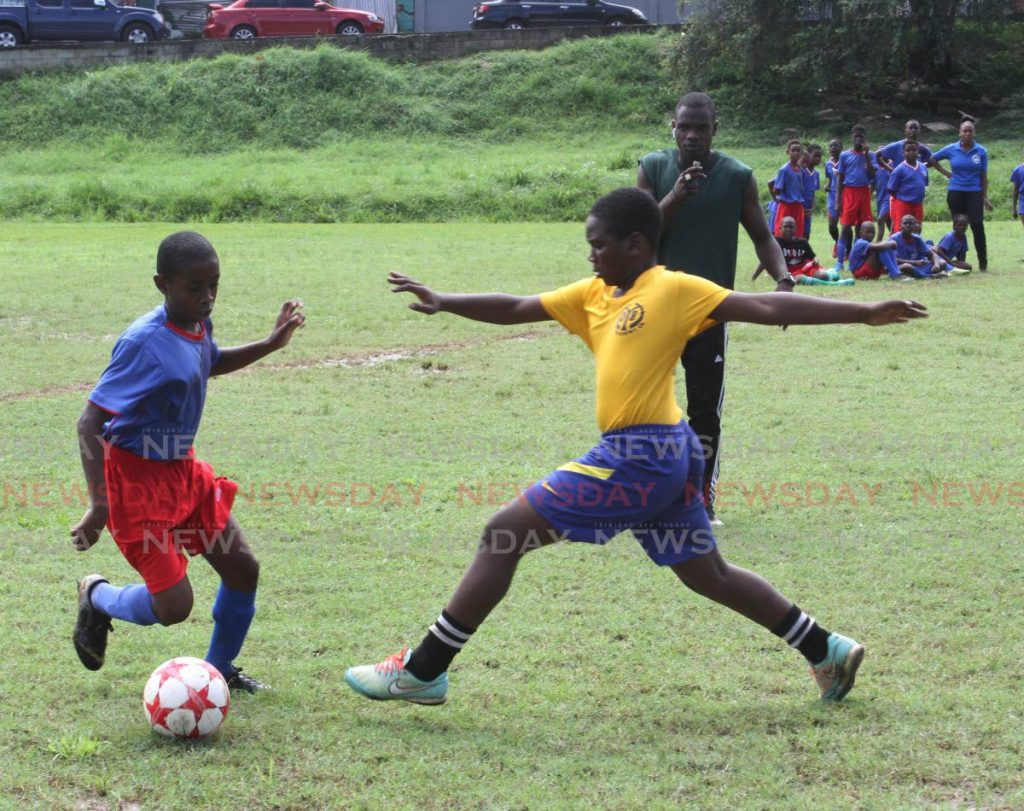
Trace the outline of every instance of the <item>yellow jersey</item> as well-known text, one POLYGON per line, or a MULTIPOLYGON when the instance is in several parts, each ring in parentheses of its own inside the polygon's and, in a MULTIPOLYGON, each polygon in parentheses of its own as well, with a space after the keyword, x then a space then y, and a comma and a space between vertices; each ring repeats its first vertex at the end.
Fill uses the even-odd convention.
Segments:
POLYGON ((642 273, 624 294, 616 295, 618 288, 606 284, 598 277, 589 278, 540 295, 541 304, 550 316, 583 340, 594 354, 596 365, 596 416, 601 432, 642 424, 676 425, 682 418, 683 413, 675 398, 675 371, 684 347, 691 338, 718 322, 707 316, 731 293, 728 289, 696 276, 655 266, 642 273))

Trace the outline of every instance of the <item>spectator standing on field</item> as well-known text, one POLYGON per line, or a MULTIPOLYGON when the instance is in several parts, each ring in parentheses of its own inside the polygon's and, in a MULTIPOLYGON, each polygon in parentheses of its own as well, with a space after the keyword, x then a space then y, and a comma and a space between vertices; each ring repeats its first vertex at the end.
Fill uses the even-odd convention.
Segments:
POLYGON ((986 271, 988 262, 986 237, 984 227, 984 211, 993 209, 988 192, 988 151, 975 140, 975 120, 968 115, 961 119, 958 141, 943 148, 934 154, 935 161, 949 160, 951 171, 947 194, 947 204, 952 218, 960 214, 967 215, 972 233, 980 271, 986 271))
MULTIPOLYGON (((776 291, 791 292, 796 282, 787 270, 780 248, 769 230, 760 202, 757 183, 750 167, 711 147, 719 124, 713 100, 705 93, 688 93, 678 102, 673 119, 674 147, 645 155, 639 162, 637 185, 654 196, 663 214, 664 224, 657 252, 657 261, 670 269, 700 276, 731 290, 735 285, 738 231, 741 223, 753 245, 758 258, 777 284, 776 291)), ((727 329, 721 322, 689 341, 681 357, 685 375, 688 422, 703 444, 706 461, 703 486, 708 514, 713 524, 719 523, 714 511, 715 485, 718 477, 727 329)))

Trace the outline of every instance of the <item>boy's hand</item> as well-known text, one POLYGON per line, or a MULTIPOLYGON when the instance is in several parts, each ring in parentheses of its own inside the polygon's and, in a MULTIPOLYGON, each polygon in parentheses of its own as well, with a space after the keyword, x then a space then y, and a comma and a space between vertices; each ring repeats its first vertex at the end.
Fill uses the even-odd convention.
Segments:
POLYGON ((106 524, 108 517, 108 508, 104 507, 91 506, 76 525, 72 528, 70 533, 73 547, 78 551, 86 551, 97 542, 106 524))
POLYGON ((288 344, 295 330, 304 325, 305 317, 301 310, 303 304, 301 300, 294 299, 284 302, 269 339, 269 343, 275 350, 282 348, 288 344))
POLYGON ((911 319, 927 317, 927 308, 918 302, 910 300, 889 300, 868 305, 869 311, 863 323, 873 326, 880 326, 905 322, 911 319))
POLYGON ((391 292, 395 293, 402 292, 412 292, 420 301, 409 303, 409 308, 421 313, 430 315, 438 312, 441 308, 441 296, 424 285, 410 278, 393 271, 388 275, 388 283, 393 286, 391 292))

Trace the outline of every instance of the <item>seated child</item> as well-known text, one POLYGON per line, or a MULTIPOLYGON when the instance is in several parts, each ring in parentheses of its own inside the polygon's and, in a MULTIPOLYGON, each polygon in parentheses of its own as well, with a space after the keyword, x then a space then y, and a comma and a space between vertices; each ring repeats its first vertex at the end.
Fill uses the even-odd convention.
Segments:
POLYGON ((962 273, 956 273, 956 270, 970 272, 973 266, 965 260, 968 249, 966 231, 970 221, 966 214, 956 214, 953 219, 953 230, 944 236, 935 248, 941 258, 953 268, 950 275, 966 275, 962 273))
POLYGON ((860 226, 858 239, 854 242, 849 255, 849 266, 855 279, 878 279, 885 273, 893 280, 903 280, 896 260, 896 241, 874 242, 875 234, 875 222, 866 219, 860 226))
POLYGON ((900 221, 900 231, 895 235, 897 264, 902 273, 915 278, 939 278, 948 275, 944 268, 945 264, 919 234, 914 232, 918 220, 911 214, 905 214, 900 221))
MULTIPOLYGON (((782 219, 780 225, 781 236, 776 237, 789 271, 798 284, 841 286, 853 284, 853 279, 839 280, 839 271, 824 268, 818 261, 814 252, 807 239, 797 236, 797 227, 794 217, 788 216, 782 219)), ((759 265, 755 278, 764 267, 759 265)))

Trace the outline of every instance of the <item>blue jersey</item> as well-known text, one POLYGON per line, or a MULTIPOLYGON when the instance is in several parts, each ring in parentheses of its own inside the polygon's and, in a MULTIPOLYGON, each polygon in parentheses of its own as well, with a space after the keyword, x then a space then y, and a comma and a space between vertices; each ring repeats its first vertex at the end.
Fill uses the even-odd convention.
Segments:
POLYGON ((1012 173, 1010 179, 1015 188, 1018 192, 1018 214, 1024 214, 1024 162, 1015 168, 1012 173))
POLYGON ((888 190, 891 195, 904 202, 917 204, 923 202, 926 188, 929 184, 928 168, 920 161, 913 167, 903 161, 891 174, 888 184, 888 190))
POLYGON ((982 191, 982 186, 981 174, 988 171, 988 159, 987 150, 975 142, 971 149, 965 151, 958 141, 941 149, 932 156, 937 160, 949 159, 952 175, 948 184, 948 191, 982 191))
MULTIPOLYGON (((904 147, 906 140, 905 138, 898 141, 890 143, 878 151, 884 159, 893 165, 893 168, 904 162, 904 147)), ((918 143, 918 157, 919 161, 925 164, 931 161, 933 154, 929 148, 922 144, 918 143)))
POLYGON ((820 188, 820 174, 818 170, 805 167, 803 171, 803 203, 805 208, 813 209, 816 193, 820 188))
POLYGON ((872 243, 868 240, 857 238, 848 256, 848 261, 851 271, 856 269, 863 265, 867 258, 868 254, 868 249, 872 243))
POLYGON ((894 238, 896 243, 896 255, 898 260, 910 260, 931 259, 931 253, 929 248, 923 238, 917 234, 911 234, 909 239, 905 238, 902 233, 897 233, 894 238))
POLYGON ((948 259, 961 261, 965 260, 968 249, 966 234, 962 237, 958 235, 955 231, 951 231, 940 240, 937 249, 948 259))
POLYGON ((856 152, 852 150, 845 150, 840 156, 837 174, 842 177, 843 187, 866 187, 871 185, 871 179, 868 174, 866 163, 870 160, 872 166, 877 167, 877 162, 871 152, 856 152))
POLYGON ((887 213, 888 209, 889 199, 888 184, 890 176, 890 172, 883 167, 879 167, 873 180, 876 197, 876 207, 879 213, 880 220, 883 215, 883 209, 887 213))
POLYGON ((207 318, 198 334, 186 332, 170 322, 163 304, 134 322, 120 337, 113 348, 111 360, 89 398, 90 402, 114 415, 104 426, 104 437, 116 446, 147 459, 166 460, 186 458, 189 454, 202 416, 208 379, 221 354, 212 338, 212 324, 207 318))
POLYGON ((828 182, 827 185, 828 189, 826 199, 831 217, 834 211, 836 202, 837 184, 838 161, 833 162, 831 158, 825 162, 825 175, 828 182))
POLYGON ((774 189, 776 198, 780 201, 790 203, 802 202, 804 198, 803 176, 804 172, 803 168, 798 166, 794 168, 790 163, 781 167, 774 181, 774 189))

